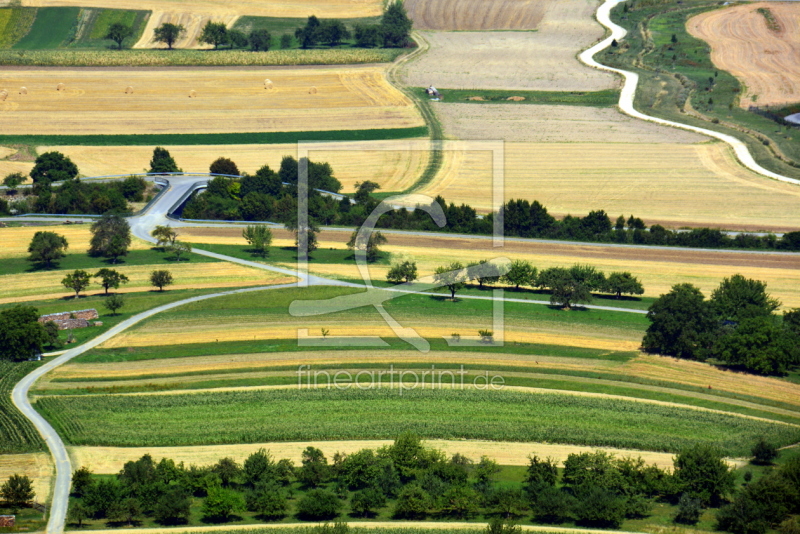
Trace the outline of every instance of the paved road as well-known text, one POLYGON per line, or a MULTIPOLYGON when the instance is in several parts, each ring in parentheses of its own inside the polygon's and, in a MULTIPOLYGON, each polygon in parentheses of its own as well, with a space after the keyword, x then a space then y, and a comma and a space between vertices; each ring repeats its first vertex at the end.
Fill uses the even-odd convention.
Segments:
POLYGON ((725 142, 731 146, 740 162, 746 167, 759 174, 780 181, 800 185, 800 180, 781 175, 768 170, 759 165, 751 155, 745 143, 732 136, 711 130, 671 121, 647 115, 636 110, 634 106, 634 101, 639 79, 638 74, 625 70, 609 67, 598 62, 593 58, 597 53, 609 47, 613 40, 621 41, 626 35, 627 31, 610 20, 610 12, 617 5, 626 0, 608 0, 598 8, 596 15, 597 20, 611 31, 611 35, 579 55, 581 61, 590 66, 622 75, 624 79, 624 84, 620 96, 619 107, 625 113, 636 118, 663 125, 680 128, 716 138, 725 142))

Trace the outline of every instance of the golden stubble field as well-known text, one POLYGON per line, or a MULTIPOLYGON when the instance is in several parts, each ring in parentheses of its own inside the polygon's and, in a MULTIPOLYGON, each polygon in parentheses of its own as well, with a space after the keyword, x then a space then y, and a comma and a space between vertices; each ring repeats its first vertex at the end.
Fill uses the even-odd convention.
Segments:
MULTIPOLYGON (((343 184, 343 192, 348 193, 355 190, 355 183, 370 180, 380 184, 383 191, 395 191, 407 189, 419 178, 427 163, 429 152, 417 149, 420 140, 405 141, 374 141, 347 143, 325 143, 326 148, 308 151, 311 161, 331 163, 336 178, 343 184)), ((274 144, 268 145, 200 145, 166 146, 180 168, 187 172, 207 172, 211 163, 219 157, 225 157, 234 161, 241 172, 253 174, 265 164, 278 171, 283 156, 298 157, 298 144, 274 144)), ((36 147, 39 153, 57 150, 68 156, 76 163, 82 175, 91 176, 113 175, 148 171, 153 147, 135 146, 94 147, 90 146, 59 146, 55 147, 36 147)))
MULTIPOLYGON (((613 217, 632 214, 643 219, 648 225, 658 223, 673 227, 687 226, 707 226, 746 230, 792 231, 798 229, 800 202, 800 188, 761 177, 741 167, 728 147, 721 143, 688 144, 612 143, 505 143, 504 187, 506 199, 519 198, 539 201, 554 215, 584 215, 592 210, 603 209, 613 217)), ((492 208, 491 153, 476 151, 446 151, 442 168, 434 180, 419 192, 430 196, 443 195, 448 202, 467 203, 484 212, 492 208)))
POLYGON ((140 38, 131 48, 168 48, 166 44, 155 42, 155 29, 165 23, 181 25, 186 29, 185 33, 173 44, 173 48, 183 49, 190 48, 213 48, 213 45, 201 44, 198 40, 204 26, 209 22, 223 22, 230 29, 238 19, 238 15, 231 13, 206 13, 171 11, 153 11, 150 15, 140 38))
POLYGON ((382 66, 347 66, 341 67, 288 68, 76 69, 6 70, 0 77, 0 86, 9 90, 9 98, 0 104, 0 129, 6 134, 126 134, 263 132, 400 128, 422 126, 424 121, 410 100, 387 82, 382 66), (28 88, 28 94, 19 94, 21 86, 28 88), (59 83, 66 84, 63 90, 56 90, 59 83), (128 87, 134 88, 131 94, 125 92, 128 87))
MULTIPOLYGON (((123 9, 209 13, 218 16, 229 14, 277 17, 304 17, 314 14, 320 17, 352 18, 377 16, 382 13, 382 3, 378 0, 298 0, 237 0, 236 2, 215 0, 22 0, 20 5, 37 7, 62 6, 93 7, 123 9)), ((10 4, 12 0, 0 0, 0 6, 10 4)))
POLYGON ((5 481, 11 476, 15 474, 26 475, 30 478, 33 484, 33 488, 36 494, 33 500, 39 503, 47 503, 49 498, 52 478, 54 474, 54 468, 51 457, 48 453, 39 453, 15 454, 0 455, 0 481, 5 481))
POLYGON ((593 19, 597 4, 589 0, 566 0, 548 3, 544 14, 535 31, 479 32, 418 32, 431 48, 418 59, 403 67, 399 74, 405 84, 414 87, 463 88, 575 91, 595 91, 615 87, 618 83, 613 75, 585 66, 578 61, 577 54, 604 35, 603 28, 593 19))
POLYGON ((404 3, 409 15, 414 22, 414 28, 420 30, 468 31, 483 30, 524 30, 535 29, 540 23, 553 0, 496 0, 487 2, 483 0, 451 0, 446 2, 423 0, 406 0, 404 3))
POLYGON ((730 72, 742 81, 747 91, 740 99, 740 106, 746 109, 750 105, 767 106, 779 106, 800 101, 800 62, 796 61, 800 53, 800 5, 796 2, 760 2, 732 6, 700 14, 688 20, 687 29, 693 35, 708 42, 711 47, 711 58, 716 66, 730 72), (765 17, 757 9, 769 9, 780 29, 770 28, 765 17))

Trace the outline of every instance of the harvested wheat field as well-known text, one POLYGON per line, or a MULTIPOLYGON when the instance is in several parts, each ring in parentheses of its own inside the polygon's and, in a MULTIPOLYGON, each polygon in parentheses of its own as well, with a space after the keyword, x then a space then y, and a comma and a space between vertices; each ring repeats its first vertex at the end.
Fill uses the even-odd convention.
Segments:
POLYGON ((578 61, 576 55, 604 35, 603 28, 593 19, 597 3, 587 0, 566 0, 550 3, 536 32, 418 32, 431 49, 418 59, 404 66, 400 73, 405 84, 414 87, 426 87, 432 84, 439 88, 459 89, 463 88, 576 91, 596 91, 615 87, 618 83, 613 75, 585 66, 578 61))
MULTIPOLYGON (((412 149, 415 144, 404 141, 369 141, 350 143, 332 143, 323 145, 337 148, 335 150, 315 149, 309 152, 310 160, 330 163, 337 179, 341 182, 345 193, 354 191, 356 182, 371 180, 381 185, 383 191, 403 190, 413 185, 423 171, 428 159, 428 151, 412 149)), ((219 157, 228 157, 236 163, 240 171, 254 174, 262 165, 268 165, 275 170, 279 168, 282 157, 288 155, 297 157, 298 144, 276 144, 272 145, 212 145, 166 146, 178 166, 188 172, 207 172, 210 164, 219 157)), ((152 153, 152 147, 138 146, 102 147, 82 146, 60 146, 56 147, 37 147, 39 154, 55 149, 70 157, 85 176, 97 176, 147 171, 152 153)))
POLYGON ((687 29, 693 35, 708 42, 712 49, 711 58, 716 66, 732 73, 745 85, 746 91, 740 99, 740 106, 746 108, 752 105, 765 106, 778 106, 800 102, 800 63, 796 60, 800 54, 800 2, 761 2, 728 7, 700 14, 687 21, 687 29), (776 24, 771 27, 765 15, 757 11, 760 9, 768 10, 776 24))
MULTIPOLYGON (((691 145, 667 144, 556 143, 506 143, 505 148, 505 197, 538 200, 555 215, 584 215, 592 210, 602 209, 614 216, 634 214, 649 224, 660 222, 669 226, 711 226, 747 230, 751 228, 776 231, 797 230, 800 205, 800 188, 761 177, 740 166, 727 146, 721 143, 691 145)), ((434 181, 419 192, 430 196, 443 195, 449 202, 465 202, 485 212, 491 209, 491 155, 486 152, 462 152, 450 151, 445 153, 444 165, 434 181)))
POLYGON ((502 139, 507 142, 523 141, 530 142, 561 142, 578 143, 582 142, 657 143, 693 143, 705 141, 706 137, 683 130, 662 126, 628 117, 614 108, 555 105, 525 105, 448 103, 433 103, 435 111, 443 126, 446 137, 454 139, 487 140, 502 139))
POLYGON ((34 502, 43 503, 48 502, 54 470, 51 457, 48 453, 28 453, 26 454, 14 454, 0 455, 0 480, 5 481, 14 474, 25 475, 31 479, 35 493, 34 502))
POLYGON ((132 48, 167 48, 166 44, 155 42, 155 29, 165 23, 169 23, 183 26, 187 31, 173 44, 174 48, 184 49, 191 48, 213 48, 213 45, 201 44, 197 41, 205 24, 211 21, 216 22, 224 22, 228 28, 231 28, 239 17, 238 15, 229 13, 214 14, 193 12, 161 11, 153 11, 150 16, 139 40, 132 48))
MULTIPOLYGON (((382 14, 382 2, 376 0, 240 0, 236 2, 213 0, 22 0, 21 5, 38 7, 55 6, 69 6, 161 11, 204 12, 220 17, 230 14, 275 17, 306 17, 313 14, 321 18, 349 18, 378 16, 382 14)), ((10 4, 12 0, 0 0, 0 6, 10 4)))
MULTIPOLYGON (((189 465, 211 465, 223 457, 230 457, 241 464, 248 456, 262 447, 267 449, 275 459, 288 458, 299 466, 302 452, 308 446, 319 448, 330 458, 336 451, 348 454, 367 448, 374 449, 393 444, 391 440, 364 440, 360 441, 337 441, 281 442, 274 443, 183 447, 70 447, 69 452, 75 466, 86 466, 97 474, 116 474, 125 462, 138 459, 145 454, 151 454, 156 461, 163 457, 174 459, 176 463, 182 461, 189 465)), ((594 448, 570 445, 535 443, 503 442, 471 440, 425 440, 426 446, 441 450, 450 455, 460 453, 478 462, 482 455, 487 455, 502 465, 529 465, 528 455, 553 458, 562 463, 569 454, 599 450, 603 450, 621 457, 641 457, 648 463, 654 463, 663 468, 672 468, 674 454, 611 448, 594 448)))
MULTIPOLYGON (((293 278, 276 273, 225 262, 168 265, 175 282, 168 289, 235 287, 269 285, 293 282, 293 278)), ((0 276, 0 304, 50 298, 63 298, 75 294, 60 285, 65 273, 61 271, 49 271, 0 276)), ((117 291, 122 292, 140 291, 152 288, 149 278, 152 270, 165 268, 163 264, 153 265, 130 266, 120 265, 114 269, 129 277, 130 281, 117 291)), ((90 294, 102 294, 102 288, 94 278, 87 291, 90 294)))
MULTIPOLYGON (((84 253, 89 249, 91 236, 90 228, 91 224, 57 224, 50 226, 36 226, 5 228, 0 228, 0 241, 2 245, 0 249, 0 258, 23 257, 28 255, 28 247, 35 233, 42 231, 51 231, 63 236, 68 240, 68 253, 84 253)), ((130 250, 149 250, 153 245, 133 237, 131 243, 130 250)))
POLYGON ((531 30, 537 28, 551 4, 552 0, 497 0, 488 2, 483 0, 452 0, 448 1, 406 0, 404 4, 417 30, 473 31, 482 30, 531 30))
POLYGON ((5 72, 2 82, 11 86, 25 85, 30 91, 23 99, 6 101, 15 109, 0 116, 0 129, 6 134, 117 134, 261 132, 397 128, 422 126, 424 122, 411 101, 386 81, 382 67, 238 69, 194 68, 176 70, 144 69, 117 70, 83 69, 14 70, 5 72), (56 92, 57 83, 65 83, 66 89, 56 92), (265 79, 272 80, 272 89, 265 89, 265 79), (317 88, 317 94, 308 94, 311 86, 317 88), (133 93, 125 94, 125 88, 134 87, 133 93), (190 91, 195 91, 197 97, 189 98, 190 91))

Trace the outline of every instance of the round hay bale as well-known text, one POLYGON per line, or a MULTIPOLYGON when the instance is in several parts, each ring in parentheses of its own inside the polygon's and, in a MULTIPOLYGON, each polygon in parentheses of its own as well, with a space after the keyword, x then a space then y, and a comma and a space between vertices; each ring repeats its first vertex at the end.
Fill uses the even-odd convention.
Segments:
POLYGON ((311 87, 309 90, 309 94, 317 94, 318 92, 317 88, 315 87, 311 87))
POLYGON ((2 91, 0 91, 0 101, 4 101, 6 100, 8 96, 8 92, 4 90, 2 91))
POLYGON ((192 98, 196 98, 197 96, 197 94, 195 90, 191 90, 189 93, 189 97, 192 98))
POLYGON ((125 90, 125 94, 132 94, 134 91, 132 86, 128 86, 125 90))
POLYGON ((61 91, 65 90, 65 86, 66 87, 64 83, 59 83, 56 88, 57 91, 61 91))
POLYGON ((272 90, 274 87, 273 82, 268 79, 266 80, 265 81, 265 89, 268 90, 272 90))
POLYGON ((22 87, 19 92, 19 94, 23 95, 27 95, 28 93, 28 89, 26 87, 22 87))

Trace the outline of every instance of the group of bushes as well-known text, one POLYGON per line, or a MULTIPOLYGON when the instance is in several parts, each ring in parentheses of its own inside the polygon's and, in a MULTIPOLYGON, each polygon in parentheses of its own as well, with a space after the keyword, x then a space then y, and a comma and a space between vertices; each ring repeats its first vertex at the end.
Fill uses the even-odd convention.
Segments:
POLYGON ((738 274, 724 280, 707 301, 698 287, 688 284, 674 285, 670 292, 658 298, 649 308, 647 317, 651 321, 642 344, 646 351, 684 358, 703 360, 715 360, 734 367, 763 374, 784 374, 791 368, 800 364, 800 309, 785 311, 781 317, 775 313, 781 303, 767 294, 766 283, 746 278, 738 274))
MULTIPOLYGON (((498 481, 500 466, 485 455, 477 464, 457 453, 451 457, 423 445, 415 434, 402 434, 392 445, 376 450, 365 449, 349 455, 336 453, 330 463, 321 450, 310 446, 304 450, 299 468, 288 459, 274 460, 264 448, 250 455, 241 465, 227 457, 208 467, 188 466, 164 458, 157 463, 148 455, 127 463, 115 478, 97 477, 84 467, 74 473, 69 519, 79 525, 88 518, 106 520, 112 524, 136 524, 148 516, 163 524, 187 523, 199 498, 203 521, 217 522, 241 519, 237 514, 248 510, 264 521, 279 520, 287 516, 314 521, 335 519, 348 509, 350 517, 374 517, 385 512, 397 519, 501 517, 514 520, 529 518, 535 522, 556 524, 572 521, 585 526, 619 528, 625 518, 648 517, 656 500, 676 504, 675 521, 694 524, 705 507, 723 505, 735 492, 734 474, 714 447, 700 444, 678 453, 672 473, 632 458, 616 458, 604 452, 570 454, 561 472, 554 461, 531 456, 524 483, 498 481)), ((734 503, 720 512, 720 525, 740 533, 726 518, 736 515, 738 503, 756 493, 755 489, 770 487, 770 497, 795 503, 762 520, 769 526, 778 523, 796 507, 796 497, 800 482, 800 461, 790 462, 774 474, 760 478, 734 497, 734 503)))

